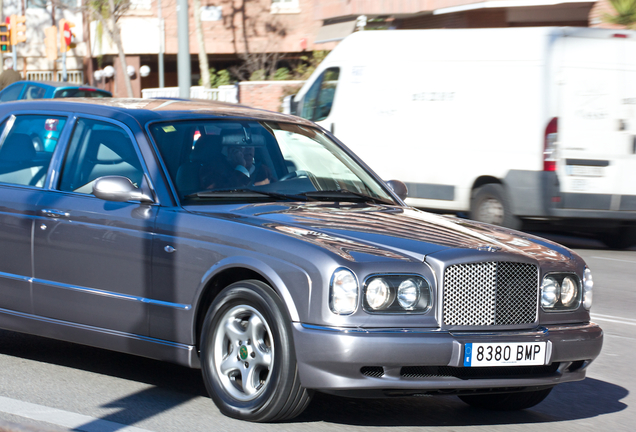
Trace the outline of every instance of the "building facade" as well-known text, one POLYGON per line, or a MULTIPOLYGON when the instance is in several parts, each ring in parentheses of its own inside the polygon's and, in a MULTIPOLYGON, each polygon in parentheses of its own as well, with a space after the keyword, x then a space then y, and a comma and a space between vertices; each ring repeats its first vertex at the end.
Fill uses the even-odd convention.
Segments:
MULTIPOLYGON (((554 0, 343 0, 202 0, 200 9, 204 46, 210 67, 220 70, 250 62, 264 61, 263 54, 269 54, 268 61, 291 68, 303 57, 315 50, 329 50, 350 33, 360 29, 404 29, 539 26, 589 26, 610 27, 602 18, 612 10, 607 1, 554 0)), ((57 79, 62 68, 61 59, 54 62, 45 58, 43 29, 65 19, 74 23, 75 45, 66 55, 66 64, 70 80, 92 84, 105 88, 120 96, 126 96, 125 83, 115 44, 108 38, 107 33, 83 8, 83 0, 17 0, 13 3, 5 0, 3 4, 4 17, 17 13, 27 17, 27 42, 17 46, 18 69, 28 79, 57 79), (109 77, 95 72, 109 65, 115 66, 115 73, 109 77), (51 6, 54 2, 57 6, 53 13, 51 6)), ((178 86, 177 67, 178 39, 177 0, 131 0, 129 10, 118 20, 127 65, 132 66, 133 95, 141 96, 141 88, 159 87, 159 59, 162 52, 164 86, 178 86), (138 71, 141 66, 149 66, 150 74, 142 77, 138 71)), ((198 52, 204 48, 199 46, 194 18, 194 2, 189 0, 189 47, 191 58, 192 84, 196 85, 200 79, 198 52)))

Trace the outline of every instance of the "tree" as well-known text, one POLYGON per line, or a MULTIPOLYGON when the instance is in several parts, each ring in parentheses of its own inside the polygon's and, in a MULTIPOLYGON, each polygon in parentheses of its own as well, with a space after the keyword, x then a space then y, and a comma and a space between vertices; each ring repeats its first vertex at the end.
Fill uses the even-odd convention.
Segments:
POLYGON ((88 0, 86 4, 91 16, 99 21, 102 29, 116 45, 118 52, 119 59, 121 64, 128 97, 133 97, 133 92, 130 78, 127 73, 127 65, 121 37, 121 33, 118 22, 121 17, 128 12, 130 5, 130 0, 88 0))
POLYGON ((209 67, 205 45, 204 34, 201 22, 201 4, 200 0, 193 0, 194 14, 195 27, 199 49, 198 55, 199 59, 200 73, 203 86, 207 89, 211 88, 210 77, 208 71, 209 71, 209 67))
POLYGON ((615 15, 609 14, 604 14, 604 20, 609 23, 620 25, 630 28, 634 28, 636 24, 636 0, 608 0, 616 13, 615 15))

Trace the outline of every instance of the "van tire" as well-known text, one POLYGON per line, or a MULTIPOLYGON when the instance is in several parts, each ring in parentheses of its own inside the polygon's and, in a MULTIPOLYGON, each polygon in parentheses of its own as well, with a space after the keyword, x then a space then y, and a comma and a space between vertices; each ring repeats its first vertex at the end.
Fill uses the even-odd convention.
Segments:
POLYGON ((474 190, 472 195, 470 213, 471 219, 512 229, 519 230, 522 226, 522 222, 519 218, 512 214, 511 205, 503 185, 495 183, 491 183, 482 186, 474 190))
POLYGON ((632 246, 636 245, 636 226, 623 226, 614 231, 609 232, 602 235, 600 239, 608 248, 613 249, 626 249, 632 246))

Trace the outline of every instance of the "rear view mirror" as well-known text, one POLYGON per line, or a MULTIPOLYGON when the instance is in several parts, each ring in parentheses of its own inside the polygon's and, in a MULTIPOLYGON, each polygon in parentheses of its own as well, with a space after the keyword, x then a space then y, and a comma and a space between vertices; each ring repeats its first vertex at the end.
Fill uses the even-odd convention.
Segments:
POLYGON ((153 202, 152 198, 139 188, 135 187, 127 177, 119 176, 106 176, 96 179, 93 185, 93 194, 98 198, 109 201, 121 202, 134 201, 149 203, 153 202))
POLYGON ((386 182, 386 183, 400 199, 404 201, 407 198, 408 194, 408 189, 406 185, 402 181, 398 180, 390 180, 386 182))

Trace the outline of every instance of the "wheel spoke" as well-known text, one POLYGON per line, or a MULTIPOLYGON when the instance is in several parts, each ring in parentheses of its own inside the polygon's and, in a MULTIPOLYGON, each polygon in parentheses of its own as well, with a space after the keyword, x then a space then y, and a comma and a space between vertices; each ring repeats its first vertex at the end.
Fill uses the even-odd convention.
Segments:
POLYGON ((262 321, 258 316, 254 314, 249 318, 247 327, 246 332, 249 336, 251 340, 254 345, 261 341, 265 332, 264 325, 262 321))
POLYGON ((231 319, 226 320, 224 327, 226 337, 230 340, 232 344, 236 344, 236 342, 244 339, 246 335, 246 331, 234 317, 229 318, 231 319))
POLYGON ((243 364, 243 362, 239 361, 235 355, 230 355, 222 361, 220 365, 220 370, 222 374, 226 376, 235 371, 240 371, 243 364))
POLYGON ((247 395, 251 395, 255 393, 258 389, 257 387, 259 384, 257 369, 254 365, 250 364, 250 366, 246 369, 242 370, 242 382, 243 392, 247 395))

